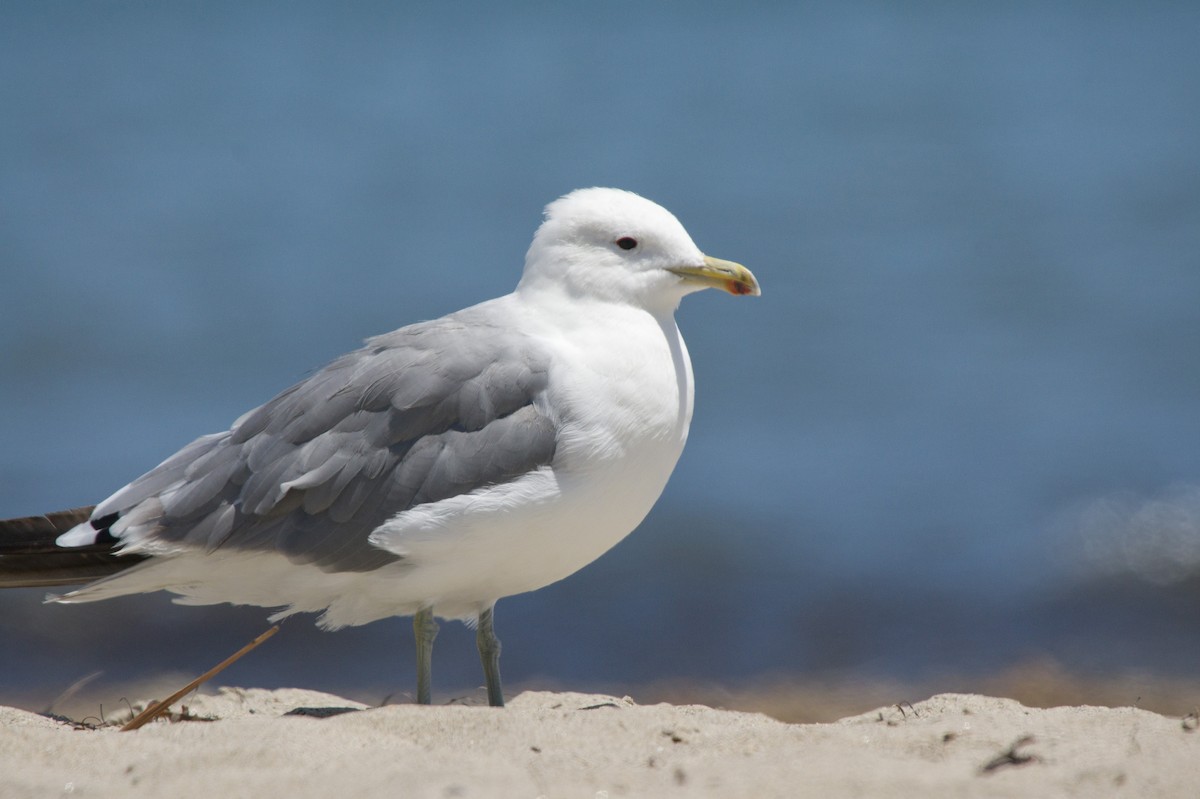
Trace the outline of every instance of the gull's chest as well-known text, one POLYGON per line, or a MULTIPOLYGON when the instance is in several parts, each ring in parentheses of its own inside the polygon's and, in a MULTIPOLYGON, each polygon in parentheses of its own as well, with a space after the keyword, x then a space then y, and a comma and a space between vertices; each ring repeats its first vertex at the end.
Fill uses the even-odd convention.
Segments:
POLYGON ((671 317, 661 320, 643 311, 605 318, 601 324, 583 318, 566 336, 550 378, 548 394, 560 417, 559 453, 589 453, 588 460, 618 461, 638 457, 662 457, 674 462, 682 448, 692 416, 693 390, 691 366, 686 347, 671 317))

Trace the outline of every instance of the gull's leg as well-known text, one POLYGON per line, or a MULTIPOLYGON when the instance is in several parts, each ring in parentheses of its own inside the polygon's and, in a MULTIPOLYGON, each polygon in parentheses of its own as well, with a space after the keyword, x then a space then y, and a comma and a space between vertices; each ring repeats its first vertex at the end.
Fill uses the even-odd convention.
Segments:
POLYGON ((482 610, 478 617, 476 640, 485 676, 489 705, 495 707, 502 707, 504 703, 499 668, 499 658, 501 651, 501 643, 495 634, 493 623, 494 604, 482 610))
POLYGON ((413 618, 413 625, 417 656, 417 703, 426 705, 431 704, 432 670, 432 648, 439 629, 431 608, 423 608, 416 613, 413 618))

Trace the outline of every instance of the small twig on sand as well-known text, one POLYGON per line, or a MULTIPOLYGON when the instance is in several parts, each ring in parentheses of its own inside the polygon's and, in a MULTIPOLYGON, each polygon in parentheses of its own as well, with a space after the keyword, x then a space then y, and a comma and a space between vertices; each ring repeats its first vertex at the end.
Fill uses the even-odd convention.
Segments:
POLYGON ((981 773, 989 773, 1002 767, 1022 765, 1039 760, 1036 755, 1016 751, 1024 746, 1034 743, 1034 736, 1026 735, 1018 739, 1006 750, 981 767, 981 773))
POLYGON ((217 665, 183 687, 161 702, 151 702, 147 708, 121 727, 121 731, 129 731, 138 729, 168 711, 170 706, 208 680, 215 676, 275 634, 280 630, 279 625, 275 625, 217 665))

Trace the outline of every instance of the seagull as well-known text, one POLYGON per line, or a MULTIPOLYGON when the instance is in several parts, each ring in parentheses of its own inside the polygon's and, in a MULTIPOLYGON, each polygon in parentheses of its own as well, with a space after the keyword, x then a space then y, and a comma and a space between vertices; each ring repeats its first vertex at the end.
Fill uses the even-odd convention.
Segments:
POLYGON ((417 703, 430 704, 432 648, 440 617, 474 625, 490 706, 504 705, 493 611, 498 600, 557 582, 592 562, 635 529, 659 498, 683 450, 693 413, 693 367, 673 314, 684 296, 711 287, 739 295, 760 295, 758 280, 742 265, 704 255, 672 213, 635 193, 609 188, 579 189, 551 202, 527 252, 523 272, 514 292, 431 321, 419 322, 373 338, 234 421, 228 430, 199 438, 93 507, 0 522, 0 585, 60 585, 100 579, 47 600, 71 604, 164 589, 191 606, 224 603, 279 608, 272 621, 297 613, 320 613, 316 624, 330 630, 395 616, 412 616, 417 652, 417 703))

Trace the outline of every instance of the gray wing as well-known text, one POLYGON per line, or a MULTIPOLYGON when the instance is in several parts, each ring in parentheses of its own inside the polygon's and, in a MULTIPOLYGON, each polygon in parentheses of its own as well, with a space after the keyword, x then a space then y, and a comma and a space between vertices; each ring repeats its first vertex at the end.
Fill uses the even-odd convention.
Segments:
POLYGON ((200 438, 98 506, 92 517, 100 537, 109 530, 127 543, 149 538, 212 550, 220 548, 279 551, 295 561, 314 564, 328 571, 366 571, 399 558, 370 544, 367 537, 380 523, 404 510, 511 480, 552 461, 556 444, 556 427, 536 404, 547 383, 547 360, 531 340, 505 329, 465 321, 458 315, 412 326, 369 340, 364 348, 345 355, 237 421, 230 431, 200 438))

